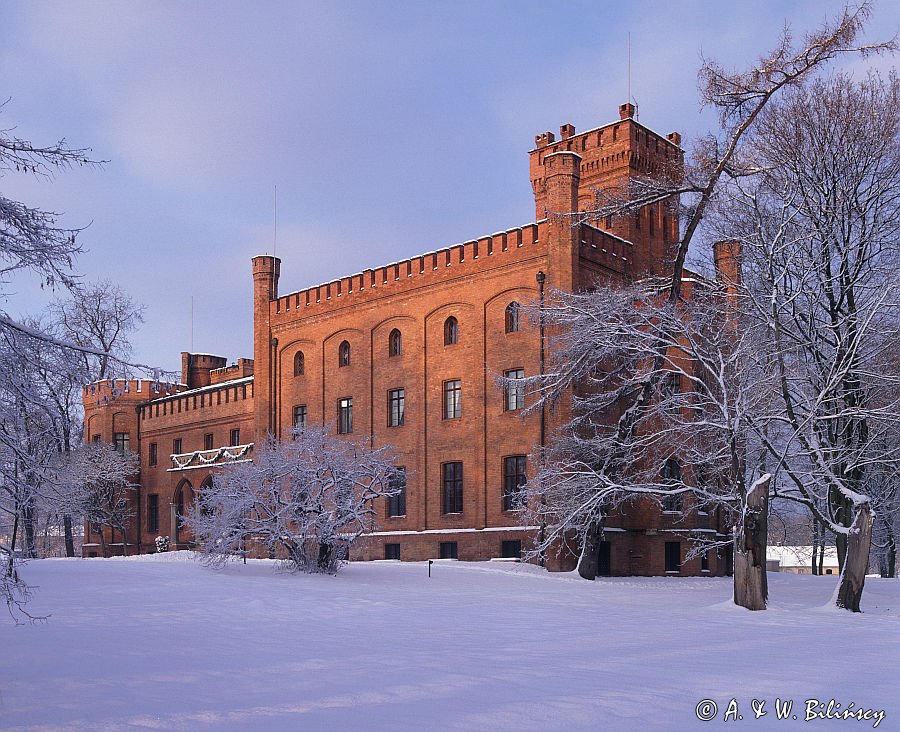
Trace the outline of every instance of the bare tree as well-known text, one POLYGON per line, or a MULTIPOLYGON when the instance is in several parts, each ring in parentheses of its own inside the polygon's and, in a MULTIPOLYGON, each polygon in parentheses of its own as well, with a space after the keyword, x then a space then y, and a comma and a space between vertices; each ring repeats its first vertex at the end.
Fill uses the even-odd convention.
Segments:
MULTIPOLYGON (((676 354, 685 332, 683 324, 713 322, 717 319, 684 315, 684 266, 695 234, 728 187, 725 183, 761 172, 746 142, 750 132, 768 106, 783 92, 801 85, 809 75, 841 54, 895 51, 895 41, 865 46, 857 41, 872 8, 867 2, 855 9, 846 9, 839 19, 806 36, 797 47, 786 30, 775 49, 746 72, 727 72, 713 62, 705 61, 699 73, 702 103, 713 105, 719 113, 722 133, 698 141, 691 166, 631 179, 625 189, 600 191, 596 209, 569 215, 577 222, 631 214, 650 204, 681 205, 685 226, 669 263, 671 274, 658 290, 668 292, 665 300, 645 292, 624 292, 625 322, 599 305, 584 307, 579 295, 558 294, 559 329, 574 338, 587 336, 595 339, 578 344, 566 339, 556 369, 539 380, 540 405, 565 397, 575 388, 600 395, 600 403, 591 404, 591 397, 576 402, 575 420, 564 427, 560 445, 567 445, 571 455, 546 459, 531 504, 542 513, 541 524, 552 527, 544 536, 561 538, 574 530, 582 549, 579 571, 591 579, 597 569, 586 563, 594 556, 602 519, 610 506, 628 495, 653 493, 668 495, 697 490, 682 478, 653 478, 660 451, 651 434, 661 418, 659 392, 678 366, 676 354), (550 494, 554 474, 563 476, 559 495, 550 494), (615 342, 600 333, 612 322, 615 342), (610 379, 596 375, 611 369, 618 372, 610 379), (625 372, 612 366, 624 358, 625 372)), ((765 523, 758 520, 764 504, 749 511, 765 480, 763 451, 758 465, 746 465, 748 424, 733 423, 732 397, 742 399, 755 392, 729 389, 729 382, 747 372, 745 363, 735 367, 731 357, 752 355, 737 330, 731 330, 723 347, 692 351, 683 357, 692 365, 677 377, 697 380, 689 398, 703 401, 720 389, 721 398, 710 398, 728 419, 716 428, 717 439, 728 445, 728 477, 722 498, 737 501, 735 536, 744 538, 734 549, 746 552, 745 561, 735 563, 736 574, 750 568, 758 580, 736 576, 736 602, 748 596, 737 588, 755 586, 745 607, 765 607, 765 523), (720 371, 721 379, 707 390, 699 383, 716 373, 715 364, 704 364, 706 358, 731 366, 720 371), (758 480, 748 481, 754 469, 758 480)), ((770 373, 772 362, 764 357, 756 366, 762 374, 770 373)), ((612 299, 615 293, 601 288, 590 297, 612 299)), ((754 438, 759 442, 766 434, 765 426, 754 438)), ((554 318, 553 306, 542 317, 554 318)))
POLYGON ((394 494, 399 474, 390 457, 389 448, 370 449, 369 445, 329 434, 323 428, 296 429, 287 439, 262 446, 252 461, 226 467, 199 496, 185 521, 207 562, 220 565, 234 555, 257 551, 285 559, 293 569, 308 572, 335 572, 351 546, 362 534, 374 530, 376 515, 374 500, 394 494))
POLYGON ((761 117, 751 147, 762 172, 731 186, 723 224, 742 241, 746 274, 744 291, 748 315, 771 334, 766 353, 772 365, 771 386, 777 408, 769 419, 755 418, 755 432, 773 458, 779 477, 776 495, 802 503, 836 539, 842 570, 837 605, 858 612, 868 560, 872 523, 872 500, 867 486, 875 472, 900 460, 900 445, 892 441, 900 415, 896 395, 899 376, 888 361, 900 335, 900 153, 900 82, 871 76, 860 83, 839 75, 795 90, 761 117))
POLYGON ((120 368, 131 358, 131 347, 129 336, 142 324, 145 307, 134 302, 121 287, 107 279, 74 288, 67 299, 57 300, 51 307, 51 318, 59 332, 59 337, 84 349, 77 352, 84 361, 84 371, 97 380, 113 377, 112 367, 120 368))
MULTIPOLYGON (((735 598, 741 605, 755 609, 765 608, 765 502, 769 479, 756 442, 748 442, 750 414, 767 410, 768 393, 758 388, 760 330, 741 328, 731 293, 711 282, 692 281, 690 298, 671 308, 664 283, 647 281, 632 287, 599 287, 587 293, 558 293, 543 311, 544 322, 559 335, 547 375, 529 378, 532 388, 556 390, 562 382, 578 385, 571 402, 573 418, 564 426, 546 454, 538 457, 539 471, 525 485, 526 522, 547 527, 533 553, 543 553, 573 542, 580 550, 579 573, 592 580, 597 572, 592 560, 606 518, 639 499, 657 501, 664 510, 684 516, 695 510, 726 512, 728 519, 749 530, 735 537, 735 598), (657 385, 650 403, 632 415, 627 442, 619 439, 619 429, 624 410, 635 409, 631 396, 649 382, 657 385)), ((722 543, 694 540, 696 552, 716 551, 722 543)))
MULTIPOLYGON (((68 487, 68 493, 76 497, 77 504, 88 522, 100 528, 107 527, 120 535, 123 556, 128 554, 126 530, 133 516, 131 493, 137 486, 135 482, 139 464, 137 454, 130 452, 121 452, 112 445, 104 443, 87 443, 76 450, 61 456, 56 465, 59 484, 68 487)), ((110 548, 101 529, 101 552, 104 557, 110 556, 110 548)))

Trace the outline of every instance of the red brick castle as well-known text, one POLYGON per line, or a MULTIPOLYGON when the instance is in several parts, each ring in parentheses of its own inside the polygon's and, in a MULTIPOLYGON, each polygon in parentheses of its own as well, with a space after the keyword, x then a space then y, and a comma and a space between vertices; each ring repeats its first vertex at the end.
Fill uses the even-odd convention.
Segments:
MULTIPOLYGON (((378 530, 354 546, 352 559, 401 559, 454 558, 470 560, 518 556, 537 527, 522 527, 512 498, 530 468, 527 455, 551 432, 553 415, 535 413, 523 418, 524 390, 496 386, 499 374, 514 378, 538 374, 542 367, 540 330, 519 316, 519 303, 538 301, 542 288, 579 289, 599 280, 618 282, 665 273, 678 235, 678 220, 663 206, 648 206, 637 215, 576 226, 549 213, 583 211, 593 206, 596 188, 624 185, 630 176, 682 164, 679 134, 658 135, 634 119, 634 106, 624 103, 615 122, 578 134, 571 124, 537 136, 529 158, 537 221, 282 296, 279 289, 279 258, 267 255, 253 257, 254 357, 229 366, 222 356, 182 353, 182 385, 159 385, 150 381, 104 382, 84 388, 86 438, 115 442, 140 452, 140 487, 135 493, 128 551, 153 551, 156 535, 167 535, 176 548, 186 548, 191 540, 178 521, 221 464, 253 458, 253 446, 271 434, 281 438, 297 422, 334 426, 334 430, 393 446, 408 477, 405 492, 381 505, 378 530)), ((685 520, 649 501, 609 520, 600 556, 601 572, 611 574, 723 574, 727 569, 724 555, 685 560, 692 534, 722 534, 724 517, 690 506, 685 520)), ((85 556, 98 552, 98 537, 86 526, 85 556)), ((547 558, 551 568, 571 569, 574 557, 547 558)))

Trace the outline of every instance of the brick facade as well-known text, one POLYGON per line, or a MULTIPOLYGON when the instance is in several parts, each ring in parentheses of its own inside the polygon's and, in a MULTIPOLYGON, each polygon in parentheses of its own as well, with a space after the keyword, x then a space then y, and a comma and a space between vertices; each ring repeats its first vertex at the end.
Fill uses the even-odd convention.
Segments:
MULTIPOLYGON (((633 107, 623 104, 619 121, 578 135, 570 124, 562 126, 558 142, 551 132, 537 136, 529 161, 538 221, 285 295, 279 294, 280 259, 267 255, 253 257, 254 319, 254 358, 229 367, 221 357, 183 353, 182 384, 163 386, 139 381, 108 399, 109 382, 85 388, 87 434, 111 440, 114 432, 130 431, 132 449, 141 450, 141 485, 132 543, 149 552, 156 534, 168 535, 181 547, 191 538, 176 527, 177 516, 220 462, 252 455, 252 443, 288 432, 299 407, 308 422, 338 428, 340 407, 352 400, 352 435, 392 446, 407 474, 406 512, 390 517, 387 504, 379 506, 379 530, 355 545, 353 558, 419 560, 454 554, 459 560, 498 558, 528 544, 534 529, 520 527, 519 514, 502 500, 506 458, 526 457, 541 440, 541 413, 523 417, 515 399, 504 393, 496 380, 511 370, 536 375, 540 369, 540 330, 522 318, 518 328, 509 328, 507 309, 539 299, 539 273, 546 278, 545 288, 575 289, 601 279, 614 282, 666 271, 679 222, 659 205, 637 215, 592 226, 553 214, 590 209, 596 187, 624 186, 631 175, 682 165, 679 135, 658 136, 633 119, 633 107), (443 476, 462 470, 461 506, 449 506, 443 499, 443 476), (223 452, 236 428, 246 449, 240 455, 223 452), (149 524, 149 496, 158 496, 158 519, 149 524), (404 402, 403 423, 396 424, 396 398, 401 388, 404 402), (151 445, 156 445, 157 465, 150 465, 151 445), (449 319, 455 319, 455 336, 448 336, 449 319)), ((642 502, 610 522, 607 569, 614 574, 664 574, 666 542, 680 541, 679 558, 688 551, 690 534, 720 532, 722 517, 693 513, 675 527, 653 502, 642 502)), ((713 557, 702 567, 699 559, 681 563, 681 574, 724 573, 724 557, 713 557)), ((552 569, 571 569, 576 557, 566 551, 548 561, 552 569)), ((547 434, 562 414, 545 414, 547 434)))

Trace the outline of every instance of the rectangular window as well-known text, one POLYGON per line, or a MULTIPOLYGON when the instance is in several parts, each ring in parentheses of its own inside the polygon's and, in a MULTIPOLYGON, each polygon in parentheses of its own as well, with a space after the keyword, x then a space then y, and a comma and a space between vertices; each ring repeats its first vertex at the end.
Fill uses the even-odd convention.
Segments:
POLYGON ((665 572, 680 572, 681 564, 681 555, 680 542, 665 542, 665 572))
POLYGON ((503 540, 501 546, 501 558, 512 558, 521 559, 521 540, 503 540))
POLYGON ((514 411, 524 408, 525 396, 525 391, 524 384, 518 381, 524 379, 525 375, 524 369, 519 369, 508 370, 504 374, 507 380, 505 387, 505 411, 514 411))
POLYGON ((526 456, 510 456, 503 459, 503 511, 517 510, 522 508, 522 499, 521 490, 526 481, 526 456))
POLYGON ((682 500, 682 494, 675 494, 673 495, 667 495, 662 498, 662 508, 664 513, 681 513, 683 505, 682 500))
POLYGON ((156 466, 158 462, 158 448, 157 443, 154 442, 149 444, 148 462, 150 466, 156 466))
POLYGON ((305 429, 307 421, 307 405, 298 405, 293 407, 293 416, 292 418, 294 427, 300 429, 305 429))
POLYGON ((400 426, 404 424, 405 406, 405 389, 400 388, 388 391, 388 418, 387 425, 390 427, 400 426))
POLYGON ((701 571, 708 572, 710 568, 709 561, 708 550, 703 550, 701 554, 701 571))
POLYGON ((213 433, 206 433, 204 436, 204 450, 212 450, 214 445, 214 437, 213 433))
POLYGON ((390 560, 400 560, 400 545, 401 544, 397 543, 384 544, 384 558, 390 560))
POLYGON ((121 454, 126 454, 130 448, 130 434, 125 432, 116 432, 114 434, 113 443, 116 450, 121 454))
POLYGON ((241 444, 241 437, 239 428, 235 428, 230 431, 230 446, 237 446, 241 444))
POLYGON ((390 489, 393 494, 388 497, 387 510, 387 515, 390 517, 406 516, 406 467, 398 467, 397 471, 391 479, 390 484, 390 489))
POLYGON ((452 380, 444 382, 443 389, 444 398, 443 405, 443 419, 453 419, 461 417, 461 380, 452 380))
POLYGON ((97 434, 93 435, 91 440, 93 444, 97 444, 100 443, 102 438, 100 434, 97 434))
POLYGON ((173 440, 173 445, 172 450, 173 454, 180 454, 183 452, 182 447, 182 438, 177 438, 173 440))
POLYGON ((458 514, 463 512, 463 462, 450 462, 442 465, 442 512, 445 514, 458 514))
POLYGON ((338 434, 348 434, 352 432, 353 425, 352 414, 353 401, 351 397, 338 399, 338 434))
POLYGON ((458 559, 458 542, 441 542, 439 550, 439 558, 444 559, 458 559))
POLYGON ((148 530, 151 532, 157 532, 159 529, 159 496, 156 494, 148 494, 148 501, 147 511, 148 519, 148 530))

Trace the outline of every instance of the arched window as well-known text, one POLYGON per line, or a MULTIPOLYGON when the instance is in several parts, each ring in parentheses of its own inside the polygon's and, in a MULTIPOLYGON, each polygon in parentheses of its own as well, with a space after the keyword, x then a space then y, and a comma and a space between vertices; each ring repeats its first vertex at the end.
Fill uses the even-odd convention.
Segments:
POLYGON ((394 329, 390 332, 389 339, 389 356, 393 357, 401 355, 402 351, 402 337, 401 333, 398 329, 394 329))
POLYGON ((300 376, 304 374, 304 355, 302 351, 298 351, 295 355, 294 360, 294 376, 300 376))
POLYGON ((507 307, 505 313, 505 329, 506 333, 518 332, 520 329, 520 306, 518 302, 512 301, 507 307))
POLYGON ((459 328, 457 319, 452 316, 445 321, 444 328, 444 345, 450 345, 457 344, 459 336, 459 328))
POLYGON ((339 367, 349 366, 350 362, 350 344, 346 341, 342 341, 339 347, 338 360, 339 367))

